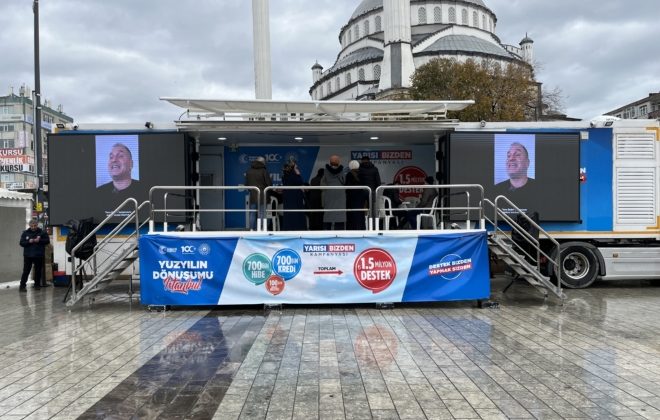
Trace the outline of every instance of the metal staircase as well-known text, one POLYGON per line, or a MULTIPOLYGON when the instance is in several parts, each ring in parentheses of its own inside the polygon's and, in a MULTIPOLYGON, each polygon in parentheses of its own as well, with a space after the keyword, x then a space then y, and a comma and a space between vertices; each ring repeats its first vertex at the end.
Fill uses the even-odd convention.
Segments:
MULTIPOLYGON (((112 223, 116 223, 116 217, 125 216, 102 240, 98 242, 91 257, 79 263, 79 259, 72 257, 71 262, 72 277, 70 294, 66 295, 66 306, 73 306, 86 296, 100 292, 116 279, 139 258, 138 249, 139 230, 150 220, 147 216, 140 221, 140 211, 150 202, 146 201, 139 206, 134 198, 129 198, 121 204, 71 251, 71 255, 76 255, 76 251, 88 240, 113 219, 112 223)), ((129 282, 129 297, 133 294, 132 275, 129 282)))
MULTIPOLYGON (((484 200, 484 214, 492 217, 485 216, 486 220, 490 223, 493 229, 488 236, 489 249, 498 259, 506 264, 515 274, 514 281, 518 278, 525 280, 546 297, 551 293, 558 298, 563 301, 566 297, 561 287, 561 267, 559 259, 560 244, 505 196, 498 196, 494 203, 488 199, 484 200), (540 233, 538 239, 517 223, 511 216, 512 214, 524 219, 540 233), (540 245, 539 238, 551 244, 556 252, 549 251, 555 257, 551 257, 540 245), (541 260, 546 259, 548 266, 547 272, 555 273, 556 282, 542 272, 541 260), (525 240, 522 244, 513 240, 510 235, 515 232, 525 240), (506 206, 507 212, 502 211, 502 205, 506 206)), ((513 281, 504 289, 503 293, 512 285, 513 281)))

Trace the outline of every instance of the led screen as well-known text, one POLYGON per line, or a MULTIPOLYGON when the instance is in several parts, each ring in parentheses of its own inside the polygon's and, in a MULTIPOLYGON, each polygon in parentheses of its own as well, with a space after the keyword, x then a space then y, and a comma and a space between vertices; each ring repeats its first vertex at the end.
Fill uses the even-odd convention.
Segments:
POLYGON ((481 133, 458 132, 450 135, 450 183, 455 184, 479 184, 483 186, 485 197, 493 200, 500 195, 506 196, 519 208, 529 213, 538 212, 541 221, 579 221, 579 134, 549 133, 481 133))
POLYGON ((93 217, 96 222, 100 222, 125 200, 130 197, 136 198, 139 204, 149 198, 149 191, 152 186, 186 186, 187 174, 187 163, 185 142, 182 134, 169 133, 147 134, 128 134, 99 134, 53 135, 49 137, 49 182, 50 222, 54 225, 66 224, 69 220, 93 217))

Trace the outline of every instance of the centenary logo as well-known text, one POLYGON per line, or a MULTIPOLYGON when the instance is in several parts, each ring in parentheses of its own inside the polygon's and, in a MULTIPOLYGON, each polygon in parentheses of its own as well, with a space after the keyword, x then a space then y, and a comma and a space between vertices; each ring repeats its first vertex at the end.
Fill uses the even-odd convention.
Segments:
POLYGON ((162 244, 159 248, 159 253, 163 255, 167 254, 168 253, 175 253, 177 252, 177 248, 175 247, 170 247, 162 246, 162 244))
MULTIPOLYGON (((282 155, 277 153, 269 153, 262 155, 255 155, 241 154, 238 159, 240 164, 246 164, 250 163, 254 161, 260 157, 264 157, 267 163, 280 163, 283 159, 282 155)), ((295 155, 291 155, 291 156, 295 158, 295 155)))
POLYGON ((192 254, 196 252, 196 247, 191 245, 184 245, 180 247, 183 254, 192 254))
POLYGON ((206 243, 203 243, 198 247, 198 251, 200 255, 205 256, 209 255, 211 250, 210 245, 206 243))

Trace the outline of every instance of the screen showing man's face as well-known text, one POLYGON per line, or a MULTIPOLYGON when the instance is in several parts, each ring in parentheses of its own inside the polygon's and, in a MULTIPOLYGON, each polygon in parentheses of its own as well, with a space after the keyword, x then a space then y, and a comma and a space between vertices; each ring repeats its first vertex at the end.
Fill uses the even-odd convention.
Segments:
POLYGON ((129 152, 125 146, 113 146, 109 155, 108 164, 108 171, 113 180, 121 180, 130 179, 133 165, 132 159, 129 152))
POLYGON ((529 165, 529 159, 525 150, 522 145, 516 144, 512 144, 510 148, 507 153, 507 161, 506 159, 507 172, 511 178, 519 178, 527 176, 527 172, 529 165))

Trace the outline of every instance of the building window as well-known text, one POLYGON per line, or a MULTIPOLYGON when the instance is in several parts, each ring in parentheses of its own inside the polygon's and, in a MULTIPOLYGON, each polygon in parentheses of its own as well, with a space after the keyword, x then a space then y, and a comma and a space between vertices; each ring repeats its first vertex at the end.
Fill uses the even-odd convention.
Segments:
POLYGON ((340 77, 337 77, 335 81, 336 87, 336 91, 339 91, 341 88, 340 77))
POLYGON ((425 24, 427 23, 427 19, 426 10, 424 7, 420 7, 418 10, 418 23, 421 24, 425 24))
POLYGON ((475 10, 473 13, 473 26, 478 28, 479 27, 478 14, 475 10))
POLYGON ((442 12, 440 7, 435 7, 434 10, 434 23, 441 23, 442 17, 442 12))
POLYGON ((450 7, 448 12, 449 16, 448 18, 450 23, 456 23, 456 12, 454 7, 450 7))
POLYGON ((468 12, 466 9, 462 9, 461 15, 462 17, 462 23, 463 25, 467 25, 469 24, 468 19, 468 12))
POLYGON ((11 114, 12 112, 12 106, 4 106, 0 107, 0 114, 11 114))
POLYGON ((350 44, 352 41, 352 34, 351 30, 348 30, 347 33, 348 43, 350 44))
POLYGON ((14 130, 14 124, 0 124, 0 132, 13 132, 14 130))
POLYGON ((332 89, 331 82, 328 82, 327 85, 327 93, 329 96, 332 92, 332 89))
POLYGON ((382 31, 382 19, 380 15, 379 15, 375 17, 375 31, 378 32, 382 31))
POLYGON ((616 117, 618 118, 622 118, 622 115, 621 114, 617 114, 616 117))
POLYGON ((373 70, 374 76, 374 80, 379 80, 381 76, 381 66, 379 65, 375 65, 373 70))
POLYGON ((365 36, 369 35, 370 31, 370 22, 368 19, 364 21, 364 30, 365 36))
POLYGON ((323 98, 324 94, 324 90, 322 84, 319 88, 319 98, 323 98))
POLYGON ((363 68, 360 68, 358 71, 358 80, 360 81, 364 81, 365 79, 365 72, 363 68))
POLYGON ((349 72, 350 73, 346 73, 345 79, 346 85, 347 86, 351 84, 352 82, 351 77, 351 73, 349 72))
POLYGON ((356 24, 354 28, 354 37, 356 41, 360 38, 359 24, 356 24))
POLYGON ((2 140, 0 143, 2 146, 2 148, 14 148, 14 141, 12 140, 2 140))
POLYGON ((648 112, 648 110, 647 105, 644 105, 640 107, 640 116, 645 117, 648 112))

